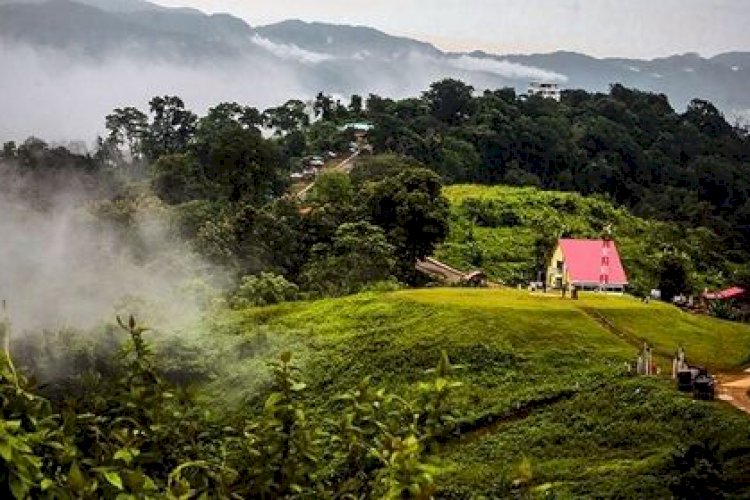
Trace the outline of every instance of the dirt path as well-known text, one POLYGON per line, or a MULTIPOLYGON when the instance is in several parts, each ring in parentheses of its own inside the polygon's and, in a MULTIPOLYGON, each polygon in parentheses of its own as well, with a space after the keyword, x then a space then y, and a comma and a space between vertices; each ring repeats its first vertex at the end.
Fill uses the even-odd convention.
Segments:
MULTIPOLYGON (((594 309, 587 307, 579 306, 578 308, 605 329, 627 343, 640 351, 647 340, 638 337, 617 327, 603 315, 594 309)), ((651 345, 653 354, 670 363, 674 354, 660 349, 651 345)))
POLYGON ((728 403, 745 412, 750 414, 750 395, 747 394, 750 389, 750 370, 746 370, 744 374, 726 375, 718 375, 717 378, 719 390, 718 398, 728 403))
POLYGON ((487 414, 474 421, 468 421, 458 422, 455 428, 450 433, 436 436, 436 441, 443 444, 458 441, 463 443, 475 441, 483 437, 496 432, 503 426, 525 419, 533 413, 573 398, 578 394, 579 390, 564 390, 559 393, 524 403, 499 414, 487 414))

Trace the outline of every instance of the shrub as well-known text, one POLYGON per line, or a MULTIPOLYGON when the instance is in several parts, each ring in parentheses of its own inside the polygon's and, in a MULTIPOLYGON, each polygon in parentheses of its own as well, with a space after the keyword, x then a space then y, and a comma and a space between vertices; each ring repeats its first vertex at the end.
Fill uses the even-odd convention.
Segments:
POLYGON ((718 445, 709 441, 697 443, 679 451, 673 455, 670 470, 671 474, 670 489, 676 499, 700 499, 705 498, 720 499, 725 497, 724 489, 725 483, 721 458, 718 445))
POLYGON ((472 221, 477 225, 483 227, 495 228, 504 227, 513 227, 521 225, 522 221, 520 216, 512 208, 503 206, 503 204, 492 201, 487 201, 476 199, 467 199, 462 203, 461 208, 472 221))
POLYGON ((714 301, 710 303, 708 310, 709 314, 717 318, 727 320, 734 321, 739 319, 740 315, 735 307, 734 301, 731 300, 727 301, 714 301))
POLYGON ((246 276, 242 278, 240 284, 234 294, 230 297, 229 302, 230 306, 236 309, 254 306, 262 306, 275 304, 283 302, 297 300, 299 297, 299 287, 282 276, 264 272, 258 275, 246 276))
POLYGON ((0 353, 0 489, 5 498, 166 498, 173 499, 204 498, 432 498, 434 468, 425 462, 423 450, 437 437, 449 431, 453 421, 449 391, 459 385, 448 378, 451 367, 444 353, 432 382, 423 385, 421 399, 410 402, 372 386, 367 380, 335 399, 342 410, 329 418, 317 414, 304 397, 305 386, 287 351, 272 366, 270 390, 260 414, 225 416, 221 423, 214 423, 189 396, 162 378, 157 361, 144 337, 148 330, 138 325, 131 315, 129 321, 117 321, 130 340, 115 361, 116 369, 110 377, 100 377, 85 395, 65 402, 61 415, 47 401, 34 394, 25 378, 18 374, 9 357, 0 353))

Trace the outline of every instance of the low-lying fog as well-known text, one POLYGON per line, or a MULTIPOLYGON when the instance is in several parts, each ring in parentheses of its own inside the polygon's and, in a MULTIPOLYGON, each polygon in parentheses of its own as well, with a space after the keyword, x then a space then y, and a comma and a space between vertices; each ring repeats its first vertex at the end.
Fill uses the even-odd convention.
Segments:
POLYGON ((214 61, 188 65, 153 58, 114 56, 100 60, 55 50, 42 51, 28 47, 0 42, 0 67, 5 68, 0 79, 0 141, 13 140, 20 141, 31 135, 53 142, 80 140, 92 143, 97 134, 104 134, 104 117, 116 107, 133 106, 145 109, 151 96, 168 94, 181 96, 188 106, 199 114, 218 102, 235 101, 265 109, 291 98, 312 99, 319 91, 346 96, 356 92, 366 96, 370 92, 395 97, 416 95, 435 81, 448 76, 465 79, 480 88, 497 87, 537 78, 564 80, 564 76, 506 61, 487 60, 468 56, 440 59, 421 53, 404 54, 396 61, 362 60, 355 55, 351 57, 311 57, 309 53, 293 46, 261 44, 259 50, 237 60, 214 61))
POLYGON ((0 298, 7 300, 15 332, 43 328, 56 329, 64 327, 89 328, 100 322, 113 320, 116 312, 130 313, 140 310, 159 311, 159 317, 148 318, 159 323, 185 320, 198 312, 198 304, 207 283, 216 283, 220 273, 206 265, 169 231, 166 217, 155 200, 145 199, 135 212, 133 228, 127 232, 92 215, 83 184, 73 179, 53 179, 55 195, 42 200, 34 195, 47 191, 38 178, 32 180, 7 166, 0 165, 0 298))

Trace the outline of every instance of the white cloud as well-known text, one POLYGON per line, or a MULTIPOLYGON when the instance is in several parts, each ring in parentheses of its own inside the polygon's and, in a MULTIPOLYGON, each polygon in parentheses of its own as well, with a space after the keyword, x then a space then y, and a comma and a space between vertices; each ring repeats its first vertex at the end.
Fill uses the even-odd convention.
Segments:
POLYGON ((295 60, 307 64, 316 64, 334 59, 333 55, 325 53, 310 51, 293 44, 282 44, 274 42, 268 39, 255 34, 251 39, 254 44, 268 51, 279 58, 295 60))
POLYGON ((464 55, 459 57, 448 60, 448 64, 457 69, 468 71, 482 71, 491 73, 503 77, 515 79, 530 79, 564 83, 569 79, 565 75, 535 67, 515 63, 510 61, 476 57, 464 55))

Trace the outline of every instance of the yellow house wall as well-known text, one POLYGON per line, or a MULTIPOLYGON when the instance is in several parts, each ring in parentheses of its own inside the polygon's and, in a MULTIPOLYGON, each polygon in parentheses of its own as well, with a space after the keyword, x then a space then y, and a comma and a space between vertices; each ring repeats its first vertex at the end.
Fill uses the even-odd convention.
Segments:
POLYGON ((563 283, 569 283, 569 278, 568 273, 565 265, 565 261, 561 246, 558 244, 556 247, 548 264, 547 271, 547 287, 555 287, 556 278, 560 276, 557 271, 557 261, 563 261, 563 283))

